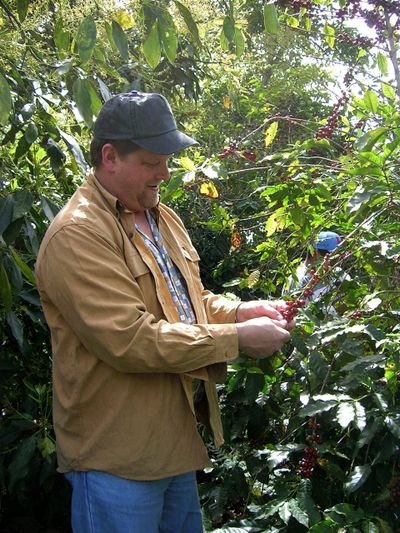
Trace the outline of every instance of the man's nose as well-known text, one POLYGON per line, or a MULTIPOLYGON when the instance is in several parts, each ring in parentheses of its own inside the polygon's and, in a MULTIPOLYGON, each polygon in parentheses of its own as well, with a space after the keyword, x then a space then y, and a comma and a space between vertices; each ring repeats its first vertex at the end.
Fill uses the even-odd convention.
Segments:
POLYGON ((159 170, 157 177, 161 180, 168 181, 170 178, 170 172, 167 163, 162 163, 159 170))

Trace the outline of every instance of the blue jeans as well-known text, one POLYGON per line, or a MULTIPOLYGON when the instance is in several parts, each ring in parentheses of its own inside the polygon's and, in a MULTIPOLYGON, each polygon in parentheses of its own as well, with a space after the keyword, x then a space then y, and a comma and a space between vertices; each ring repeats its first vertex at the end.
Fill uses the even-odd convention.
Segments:
POLYGON ((195 471, 184 474, 153 481, 136 481, 124 479, 101 471, 89 471, 87 472, 71 472, 64 475, 72 485, 72 527, 74 533, 203 533, 202 520, 199 502, 195 471))

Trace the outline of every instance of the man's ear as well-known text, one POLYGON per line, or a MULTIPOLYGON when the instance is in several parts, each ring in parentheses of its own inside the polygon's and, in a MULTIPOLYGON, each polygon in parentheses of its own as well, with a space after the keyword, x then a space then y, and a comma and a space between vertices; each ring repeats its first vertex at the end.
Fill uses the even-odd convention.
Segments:
POLYGON ((115 147, 110 143, 105 143, 102 148, 102 164, 105 169, 109 172, 111 172, 115 169, 115 165, 118 159, 119 159, 119 155, 115 147))

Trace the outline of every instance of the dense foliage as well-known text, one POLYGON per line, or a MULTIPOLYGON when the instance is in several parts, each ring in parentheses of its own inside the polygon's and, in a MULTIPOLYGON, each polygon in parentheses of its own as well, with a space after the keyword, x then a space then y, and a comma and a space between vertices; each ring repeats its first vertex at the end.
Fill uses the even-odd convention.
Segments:
MULTIPOLYGON (((175 207, 183 218, 202 257, 204 284, 233 298, 279 298, 315 236, 321 229, 332 229, 344 237, 337 251, 315 270, 331 291, 322 301, 301 306, 293 339, 277 356, 258 362, 243 356, 230 366, 228 382, 220 389, 226 444, 219 450, 210 449, 214 467, 198 475, 205 523, 209 531, 368 531, 397 532, 400 510, 399 306, 400 152, 400 80, 397 56, 400 16, 397 1, 317 0, 282 0, 270 5, 256 0, 183 4, 178 1, 109 2, 70 0, 0 0, 0 181, 0 311, 1 315, 0 390, 2 405, 0 436, 0 524, 3 531, 68 531, 69 488, 55 469, 55 444, 51 421, 51 353, 48 331, 40 307, 33 271, 39 243, 51 219, 84 177, 89 165, 87 150, 93 118, 110 94, 131 88, 161 91, 169 98, 183 127, 199 139, 201 144, 171 161, 172 177, 163 192, 163 200, 175 207)), ((304 290, 284 297, 303 300, 304 290)))

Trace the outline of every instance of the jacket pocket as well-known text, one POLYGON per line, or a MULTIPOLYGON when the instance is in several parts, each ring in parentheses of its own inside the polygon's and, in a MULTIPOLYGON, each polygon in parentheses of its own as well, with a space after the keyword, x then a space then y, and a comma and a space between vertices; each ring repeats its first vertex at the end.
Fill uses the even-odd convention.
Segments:
POLYGON ((136 279, 149 274, 150 270, 141 257, 139 253, 134 250, 125 253, 126 263, 133 275, 136 279))
POLYGON ((194 248, 188 248, 184 246, 182 246, 182 252, 186 259, 192 262, 198 263, 200 260, 200 258, 197 252, 194 248))

